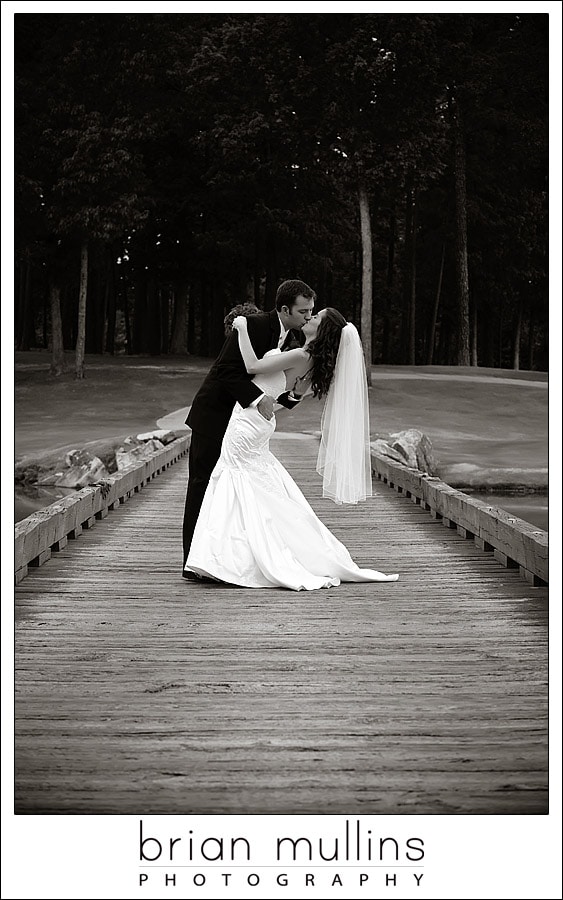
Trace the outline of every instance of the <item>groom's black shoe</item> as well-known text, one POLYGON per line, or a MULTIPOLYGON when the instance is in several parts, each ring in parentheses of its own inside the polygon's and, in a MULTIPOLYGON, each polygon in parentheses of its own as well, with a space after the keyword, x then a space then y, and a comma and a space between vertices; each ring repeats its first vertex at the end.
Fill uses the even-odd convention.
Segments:
POLYGON ((188 580, 193 581, 198 581, 202 580, 202 576, 201 576, 196 573, 192 571, 182 570, 182 577, 188 580))
POLYGON ((208 583, 217 584, 218 582, 214 579, 199 574, 192 571, 188 571, 184 570, 182 573, 182 577, 190 581, 198 583, 208 583))

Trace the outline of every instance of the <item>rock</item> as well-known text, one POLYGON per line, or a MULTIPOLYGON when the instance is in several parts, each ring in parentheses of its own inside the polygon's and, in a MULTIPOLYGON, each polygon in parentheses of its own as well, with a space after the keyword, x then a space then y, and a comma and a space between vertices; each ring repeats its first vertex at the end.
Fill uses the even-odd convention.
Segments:
POLYGON ((172 441, 176 439, 176 435, 174 431, 161 429, 137 435, 137 440, 145 442, 152 439, 160 441, 164 445, 171 443, 172 441))
MULTIPOLYGON (((63 478, 64 473, 62 470, 54 472, 52 471, 45 474, 41 475, 36 478, 35 484, 45 486, 51 485, 56 485, 59 480, 63 478)), ((68 472, 68 469, 63 471, 68 472)))
POLYGON ((15 464, 15 483, 21 487, 26 488, 31 485, 32 486, 38 483, 38 480, 49 470, 35 462, 29 462, 25 460, 15 464))
POLYGON ((383 455, 387 456, 397 462, 430 475, 434 475, 436 471, 436 463, 434 459, 430 440, 424 433, 416 429, 409 429, 398 433, 390 434, 388 440, 378 439, 372 442, 371 446, 383 455))
POLYGON ((109 477, 109 473, 102 460, 83 450, 73 450, 65 455, 65 467, 57 467, 57 470, 46 473, 37 480, 37 485, 53 485, 78 489, 96 483, 109 477))
POLYGON ((100 458, 82 448, 80 449, 74 449, 66 453, 64 459, 65 465, 69 467, 76 467, 89 464, 94 458, 98 459, 100 458))
POLYGON ((118 471, 122 470, 136 463, 149 458, 158 450, 163 449, 164 445, 159 440, 153 439, 135 444, 135 439, 127 439, 122 447, 118 448, 116 452, 116 462, 118 471))
POLYGON ((26 458, 18 462, 15 467, 15 483, 23 490, 35 485, 43 487, 58 487, 72 489, 78 489, 107 480, 111 474, 149 458, 177 437, 172 430, 156 430, 152 432, 109 442, 97 442, 104 459, 85 448, 73 449, 65 452, 63 448, 40 460, 26 458))
POLYGON ((402 464, 405 464, 405 459, 404 455, 393 449, 387 441, 380 439, 371 442, 370 446, 380 454, 402 464))

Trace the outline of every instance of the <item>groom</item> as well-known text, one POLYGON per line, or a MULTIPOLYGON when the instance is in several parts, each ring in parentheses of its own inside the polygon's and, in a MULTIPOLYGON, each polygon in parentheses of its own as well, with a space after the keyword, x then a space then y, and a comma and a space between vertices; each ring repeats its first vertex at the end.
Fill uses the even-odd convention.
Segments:
MULTIPOLYGON (((244 408, 254 405, 265 419, 272 418, 275 399, 263 393, 252 381, 252 376, 247 373, 240 353, 237 332, 233 331, 226 339, 218 357, 193 400, 186 422, 192 430, 189 458, 189 476, 183 524, 183 553, 184 565, 188 555, 196 523, 210 477, 219 457, 223 438, 236 401, 244 408)), ((257 357, 261 359, 267 351, 275 348, 286 349, 295 337, 293 330, 297 331, 301 340, 300 330, 312 317, 316 296, 311 287, 299 280, 283 281, 277 291, 275 309, 269 312, 261 312, 248 317, 248 332, 257 357)), ((276 402, 291 409, 301 400, 290 391, 279 396, 276 402)), ((198 580, 194 573, 182 571, 183 576, 191 580, 198 580)))

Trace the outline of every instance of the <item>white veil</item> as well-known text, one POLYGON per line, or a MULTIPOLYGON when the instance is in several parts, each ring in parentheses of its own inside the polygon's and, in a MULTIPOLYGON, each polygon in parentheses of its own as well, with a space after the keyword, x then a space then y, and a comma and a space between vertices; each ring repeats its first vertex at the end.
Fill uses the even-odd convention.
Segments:
POLYGON ((331 499, 337 504, 358 502, 372 496, 371 464, 369 442, 369 414, 367 380, 362 346, 357 328, 349 322, 342 330, 333 379, 327 397, 321 420, 321 441, 317 463, 317 472, 323 476, 323 496, 331 499))

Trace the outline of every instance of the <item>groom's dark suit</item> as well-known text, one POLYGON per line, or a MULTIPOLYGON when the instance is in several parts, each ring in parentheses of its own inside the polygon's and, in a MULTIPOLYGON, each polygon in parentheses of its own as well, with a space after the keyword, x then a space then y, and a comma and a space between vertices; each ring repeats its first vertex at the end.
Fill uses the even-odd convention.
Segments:
MULTIPOLYGON (((223 438, 236 401, 245 409, 263 393, 252 381, 246 370, 239 348, 238 333, 234 330, 226 339, 218 357, 193 400, 186 422, 192 430, 189 460, 189 477, 184 516, 183 535, 184 564, 188 554, 193 534, 203 499, 211 474, 219 457, 223 438)), ((277 347, 280 336, 280 320, 275 309, 267 313, 259 313, 247 317, 249 337, 257 357, 261 358, 267 351, 277 347)), ((291 399, 286 392, 276 399, 281 404, 292 409, 299 401, 291 399)), ((302 343, 303 336, 298 332, 289 332, 288 337, 293 337, 295 347, 302 343)))

